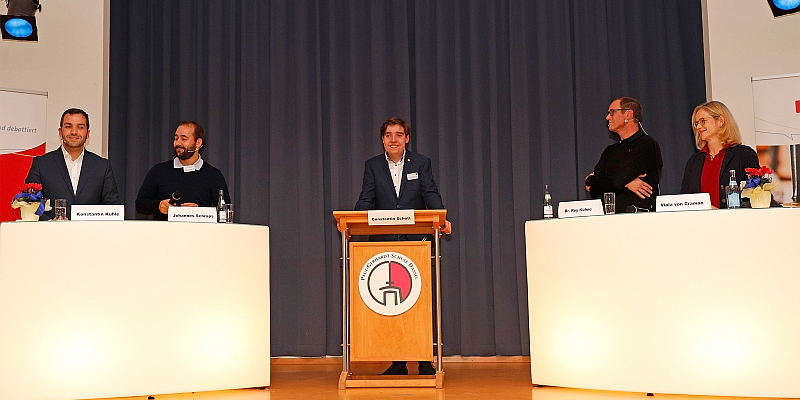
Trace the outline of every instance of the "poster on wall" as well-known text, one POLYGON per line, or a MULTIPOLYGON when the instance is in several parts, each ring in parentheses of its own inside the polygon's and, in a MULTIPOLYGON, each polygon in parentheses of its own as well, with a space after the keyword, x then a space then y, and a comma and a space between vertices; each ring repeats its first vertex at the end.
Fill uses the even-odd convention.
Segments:
POLYGON ((12 221, 20 218, 19 210, 11 208, 11 200, 16 195, 23 184, 34 157, 45 154, 47 93, 43 92, 5 88, 0 88, 0 178, 0 221, 12 221))
POLYGON ((760 164, 767 166, 775 171, 773 178, 778 180, 780 184, 773 192, 774 199, 780 203, 788 203, 792 201, 791 166, 789 145, 800 144, 800 73, 760 77, 752 77, 752 83, 756 140, 757 148, 760 164))
POLYGON ((752 82, 756 140, 758 146, 771 146, 800 144, 800 73, 763 77, 753 77, 752 82))

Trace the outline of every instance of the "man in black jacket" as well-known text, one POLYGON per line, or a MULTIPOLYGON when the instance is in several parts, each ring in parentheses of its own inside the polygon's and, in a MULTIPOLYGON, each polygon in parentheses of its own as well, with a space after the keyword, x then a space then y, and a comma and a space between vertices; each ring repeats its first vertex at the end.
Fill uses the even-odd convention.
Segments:
POLYGON ((655 211, 655 197, 658 193, 658 185, 663 164, 658 143, 641 129, 642 107, 636 99, 628 97, 619 97, 610 104, 606 118, 609 130, 619 135, 619 141, 607 147, 603 152, 594 170, 585 180, 586 189, 594 200, 602 198, 604 193, 614 192, 616 197, 615 206, 617 212, 626 212, 628 205, 655 211))

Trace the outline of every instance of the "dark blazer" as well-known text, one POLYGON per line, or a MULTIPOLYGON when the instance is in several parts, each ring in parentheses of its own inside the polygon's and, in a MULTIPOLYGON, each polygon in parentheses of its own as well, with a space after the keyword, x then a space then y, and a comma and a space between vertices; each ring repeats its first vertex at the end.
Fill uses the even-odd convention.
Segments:
MULTIPOLYGON (((719 188, 720 208, 727 208, 727 197, 725 191, 725 187, 729 184, 730 170, 735 170, 736 178, 739 182, 748 179, 744 168, 760 168, 758 157, 755 151, 751 148, 745 145, 733 145, 726 150, 720 170, 719 183, 719 188)), ((692 193, 701 193, 701 177, 707 153, 699 151, 690 157, 687 162, 681 187, 681 194, 692 193)))
MULTIPOLYGON (((395 191, 385 154, 381 154, 366 161, 365 166, 362 188, 355 210, 424 209, 444 209, 441 197, 433 177, 430 159, 420 154, 406 150, 399 195, 395 191), (410 174, 413 179, 408 179, 410 174)), ((421 240, 431 235, 372 235, 370 241, 421 240)))
POLYGON ((406 150, 399 196, 396 193, 389 169, 385 154, 381 154, 366 161, 361 192, 354 210, 422 209, 444 209, 441 197, 433 177, 430 159, 420 154, 406 150))
MULTIPOLYGON (((67 217, 71 217, 71 204, 83 205, 106 204, 121 204, 111 165, 108 160, 88 151, 85 151, 76 193, 73 193, 72 185, 62 151, 61 147, 55 150, 34 158, 25 183, 42 183, 42 192, 44 197, 50 199, 52 207, 54 199, 67 199, 67 217)), ((54 218, 54 210, 52 209, 43 214, 40 219, 45 220, 54 218)))

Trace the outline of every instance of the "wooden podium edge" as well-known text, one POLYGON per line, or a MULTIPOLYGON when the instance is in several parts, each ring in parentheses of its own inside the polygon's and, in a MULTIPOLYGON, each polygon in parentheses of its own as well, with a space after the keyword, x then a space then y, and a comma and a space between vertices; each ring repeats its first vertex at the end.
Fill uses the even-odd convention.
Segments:
POLYGON ((347 371, 342 371, 340 375, 338 386, 338 390, 342 390, 346 389, 346 382, 351 373, 348 369, 347 371))
POLYGON ((343 371, 340 376, 339 385, 340 390, 348 388, 380 388, 395 387, 400 388, 423 387, 441 389, 443 386, 444 371, 437 371, 436 375, 353 375, 348 371, 343 371))

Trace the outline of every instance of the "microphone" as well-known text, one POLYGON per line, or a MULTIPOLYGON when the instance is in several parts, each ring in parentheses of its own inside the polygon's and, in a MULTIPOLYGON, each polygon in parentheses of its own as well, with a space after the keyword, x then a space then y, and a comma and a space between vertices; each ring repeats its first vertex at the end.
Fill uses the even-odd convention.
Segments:
POLYGON ((650 212, 650 210, 645 208, 642 208, 634 205, 630 205, 626 207, 626 212, 630 213, 649 212, 650 212))
POLYGON ((173 206, 180 200, 182 196, 182 192, 178 191, 176 191, 172 193, 171 198, 168 203, 173 206))
POLYGON ((186 150, 187 153, 194 153, 196 152, 203 147, 202 143, 201 146, 192 150, 186 150))

